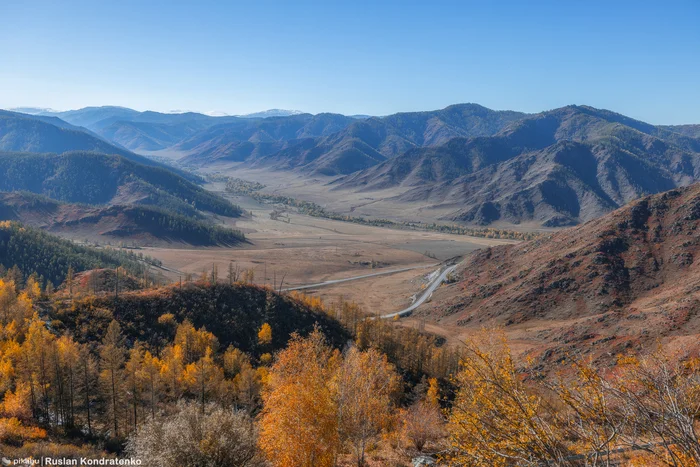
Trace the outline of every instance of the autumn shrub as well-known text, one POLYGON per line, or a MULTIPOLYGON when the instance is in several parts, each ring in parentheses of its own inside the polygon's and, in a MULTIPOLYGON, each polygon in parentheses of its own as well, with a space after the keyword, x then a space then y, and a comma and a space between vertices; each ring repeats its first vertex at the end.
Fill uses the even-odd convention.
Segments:
POLYGON ((162 417, 151 418, 138 429, 129 439, 127 446, 127 453, 149 467, 254 467, 263 465, 258 455, 257 446, 257 432, 253 422, 247 414, 208 404, 203 413, 197 404, 180 403, 173 415, 162 417))

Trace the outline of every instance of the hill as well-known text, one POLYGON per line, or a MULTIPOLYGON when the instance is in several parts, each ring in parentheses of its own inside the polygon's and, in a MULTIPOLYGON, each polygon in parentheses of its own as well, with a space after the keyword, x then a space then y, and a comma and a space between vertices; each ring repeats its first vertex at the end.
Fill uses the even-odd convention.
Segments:
POLYGON ((219 227, 206 222, 163 210, 157 207, 120 205, 108 206, 97 206, 63 203, 38 195, 26 192, 18 192, 6 193, 0 192, 0 220, 9 220, 18 221, 26 225, 44 229, 53 233, 74 238, 108 239, 117 241, 124 240, 136 241, 149 244, 178 242, 197 246, 234 245, 246 240, 240 231, 219 227))
POLYGON ((515 245, 499 246, 478 251, 469 256, 459 269, 459 281, 444 291, 444 299, 436 301, 426 314, 443 324, 474 328, 497 325, 503 326, 520 344, 541 356, 544 364, 557 361, 570 352, 609 358, 622 353, 639 353, 654 347, 658 343, 686 351, 697 348, 700 329, 700 264, 697 260, 700 250, 700 183, 638 200, 601 218, 547 237, 515 245))
POLYGON ((285 346, 292 333, 308 334, 317 324, 331 343, 337 347, 344 347, 351 335, 336 321, 324 313, 314 311, 295 299, 275 293, 262 287, 236 283, 232 285, 193 283, 186 283, 182 285, 121 294, 117 300, 112 294, 65 302, 57 302, 50 315, 54 322, 59 321, 63 329, 69 330, 79 341, 89 341, 92 336, 103 334, 113 318, 119 321, 127 337, 144 341, 154 348, 159 348, 174 337, 174 329, 161 320, 161 316, 170 314, 178 323, 188 319, 196 328, 204 327, 215 332, 223 351, 230 345, 256 356, 285 346), (274 331, 270 345, 258 343, 257 331, 264 323, 268 323, 274 331))
POLYGON ((525 114, 509 111, 494 111, 475 104, 458 104, 441 110, 425 112, 400 113, 384 117, 375 117, 356 121, 337 133, 310 141, 303 141, 280 152, 254 162, 253 166, 268 166, 282 170, 297 169, 312 174, 332 175, 347 174, 376 165, 416 147, 435 146, 442 144, 456 137, 471 137, 495 134, 508 124, 523 118, 525 114))
POLYGON ((435 208, 444 208, 449 212, 445 219, 484 225, 496 221, 516 223, 534 220, 546 226, 570 225, 596 218, 645 194, 654 193, 689 184, 700 179, 700 140, 630 119, 621 115, 588 107, 570 106, 516 121, 492 137, 456 138, 437 148, 419 148, 337 181, 335 190, 370 191, 401 187, 406 190, 393 201, 412 203, 424 203, 435 208))
POLYGON ((13 222, 0 222, 0 265, 7 269, 17 266, 26 276, 35 273, 56 285, 62 284, 71 266, 76 272, 99 268, 114 268, 118 266, 124 267, 130 272, 137 275, 142 275, 144 267, 134 256, 109 249, 96 249, 77 245, 42 231, 13 222))
POLYGON ((52 199, 74 203, 101 204, 134 204, 151 205, 188 215, 198 216, 197 210, 228 216, 240 215, 240 208, 209 192, 167 169, 139 164, 120 156, 81 152, 69 152, 60 155, 50 154, 34 154, 0 153, 0 191, 26 191, 44 195, 52 199))

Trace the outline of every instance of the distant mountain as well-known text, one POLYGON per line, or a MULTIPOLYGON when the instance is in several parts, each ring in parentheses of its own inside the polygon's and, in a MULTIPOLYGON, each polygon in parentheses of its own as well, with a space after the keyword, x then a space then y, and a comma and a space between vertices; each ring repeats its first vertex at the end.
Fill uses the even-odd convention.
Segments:
POLYGON ((0 221, 17 221, 25 225, 40 228, 64 236, 83 238, 106 237, 116 241, 127 239, 131 241, 137 240, 141 243, 168 242, 178 242, 201 246, 224 245, 235 245, 244 240, 243 234, 238 231, 217 227, 208 223, 151 206, 120 205, 104 206, 65 203, 27 192, 0 192, 0 221))
POLYGON ((56 112, 42 112, 41 115, 52 116, 57 117, 71 124, 84 127, 93 130, 97 123, 107 119, 118 120, 130 120, 141 113, 132 109, 116 106, 101 106, 99 107, 86 107, 81 109, 56 112))
POLYGON ((507 111, 494 111, 475 104, 459 104, 437 111, 394 114, 386 117, 374 117, 362 120, 355 119, 353 123, 337 133, 311 141, 303 141, 267 158, 255 160, 253 166, 267 166, 278 169, 295 169, 312 174, 332 175, 347 174, 372 166, 417 147, 436 146, 445 143, 454 137, 471 137, 495 134, 509 124, 526 116, 522 113, 507 111))
POLYGON ((273 109, 269 110, 241 115, 238 117, 245 118, 259 118, 280 117, 284 117, 303 114, 306 112, 295 110, 273 109))
POLYGON ((680 134, 689 137, 693 138, 700 139, 700 124, 689 124, 687 125, 665 126, 661 126, 660 128, 680 134))
POLYGON ((140 164, 162 167, 161 164, 110 143, 85 128, 79 127, 53 116, 30 115, 0 110, 0 151, 12 152, 61 153, 68 151, 93 151, 102 153, 119 155, 140 164))
POLYGON ((223 161, 241 161, 251 158, 255 159, 273 154, 289 146, 296 141, 334 134, 356 121, 352 118, 336 114, 300 114, 287 117, 270 117, 263 119, 237 119, 231 122, 213 126, 176 145, 173 149, 189 155, 182 159, 186 163, 200 166, 223 161))
POLYGON ((91 152, 68 152, 61 154, 0 153, 0 191, 28 191, 66 202, 99 205, 149 205, 191 216, 200 217, 199 211, 206 211, 226 216, 236 216, 240 214, 240 208, 205 190, 188 180, 166 169, 139 164, 118 155, 108 155, 91 152))
POLYGON ((14 112, 27 114, 31 115, 46 114, 55 114, 59 112, 49 108, 25 107, 18 107, 16 108, 11 108, 7 110, 14 112))
POLYGON ((700 235, 700 183, 643 198, 591 222, 538 239, 514 245, 492 247, 472 253, 459 268, 457 283, 445 287, 422 314, 447 326, 458 326, 475 328, 504 326, 506 331, 516 336, 519 348, 531 347, 531 357, 542 359, 542 366, 560 362, 570 354, 582 352, 592 357, 614 359, 617 355, 664 345, 690 352, 698 350, 700 287, 700 235))
POLYGON ((238 120, 238 117, 215 117, 192 112, 172 113, 163 113, 148 111, 142 112, 127 108, 111 106, 89 107, 81 109, 62 112, 43 112, 36 116, 56 117, 70 124, 88 129, 103 138, 132 151, 154 151, 171 146, 212 125, 238 120))
POLYGON ((479 224, 488 224, 495 221, 518 222, 534 220, 548 226, 570 225, 592 219, 648 193, 654 193, 689 184, 700 179, 700 140, 628 118, 611 112, 582 106, 568 106, 514 122, 492 137, 456 138, 438 147, 413 149, 399 156, 339 180, 334 188, 367 191, 401 187, 408 189, 394 201, 423 202, 430 206, 453 210, 447 219, 479 224))

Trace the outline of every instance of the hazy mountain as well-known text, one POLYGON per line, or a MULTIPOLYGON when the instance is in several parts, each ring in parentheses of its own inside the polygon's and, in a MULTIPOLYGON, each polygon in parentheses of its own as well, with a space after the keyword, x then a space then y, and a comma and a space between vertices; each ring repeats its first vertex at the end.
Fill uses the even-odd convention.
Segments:
POLYGON ((269 110, 258 112, 241 115, 238 117, 245 118, 260 118, 279 117, 283 117, 303 114, 306 112, 295 110, 273 109, 269 109, 269 110))
POLYGON ((240 215, 239 208, 167 169, 139 164, 122 156, 83 152, 67 152, 62 154, 0 153, 0 191, 26 191, 44 195, 52 199, 74 203, 123 205, 130 204, 150 205, 196 217, 199 211, 207 211, 228 216, 240 215))
POLYGON ((509 124, 523 118, 525 114, 508 111, 494 111, 475 104, 459 104, 437 111, 394 114, 386 117, 374 117, 363 120, 357 120, 336 134, 321 138, 317 138, 315 142, 304 141, 266 159, 256 160, 254 166, 268 166, 278 169, 298 169, 309 173, 329 175, 347 174, 372 166, 417 147, 440 145, 455 137, 470 137, 495 134, 509 124))
POLYGON ((37 115, 30 115, 0 110, 0 151, 15 152, 54 153, 62 153, 68 151, 92 151, 109 154, 117 154, 140 164, 162 167, 161 164, 110 143, 86 129, 66 122, 56 117, 37 115))
POLYGON ((141 113, 135 110, 123 107, 115 106, 102 106, 98 107, 90 107, 74 110, 55 112, 44 112, 40 115, 54 116, 74 125, 80 126, 94 130, 94 126, 99 122, 108 119, 130 120, 141 113))
POLYGON ((693 138, 700 139, 700 124, 690 124, 686 125, 662 126, 660 128, 680 134, 689 137, 693 138))
POLYGON ((232 161, 241 161, 251 157, 259 157, 269 155, 289 146, 288 142, 307 138, 331 135, 343 129, 356 120, 337 114, 301 114, 287 117, 271 117, 263 119, 240 119, 227 123, 213 126, 198 133, 174 147, 175 150, 189 154, 182 160, 190 164, 205 165, 223 160, 232 161))
POLYGON ((549 226, 568 225, 592 219, 648 193, 653 193, 689 184, 700 179, 700 141, 610 112, 586 107, 569 106, 540 114, 513 123, 494 136, 466 139, 458 137, 439 147, 414 149, 380 164, 339 180, 335 189, 374 190, 397 187, 411 188, 396 200, 410 202, 424 202, 432 206, 453 209, 450 219, 479 224, 486 224, 499 220, 517 223, 533 219, 549 226))
POLYGON ((434 299, 431 310, 422 312, 446 325, 468 326, 476 329, 497 325, 505 326, 506 331, 518 333, 518 343, 538 345, 547 361, 556 361, 574 348, 597 357, 605 352, 610 357, 639 348, 675 342, 697 343, 697 337, 684 341, 683 336, 696 335, 700 321, 696 312, 700 296, 700 238, 697 234, 700 223, 700 185, 696 184, 638 200, 605 216, 577 227, 564 230, 547 237, 515 245, 499 246, 478 251, 469 256, 458 271, 460 281, 442 292, 444 300, 434 299))
POLYGON ((59 118, 73 125, 86 128, 103 138, 133 151, 154 151, 171 146, 212 125, 238 119, 234 117, 214 117, 193 112, 173 113, 164 113, 148 111, 142 112, 127 108, 111 106, 89 107, 81 109, 62 112, 42 112, 39 116, 59 118))
POLYGON ((59 112, 49 108, 25 107, 18 107, 16 108, 11 108, 7 110, 14 112, 27 114, 31 115, 46 114, 54 114, 59 112))

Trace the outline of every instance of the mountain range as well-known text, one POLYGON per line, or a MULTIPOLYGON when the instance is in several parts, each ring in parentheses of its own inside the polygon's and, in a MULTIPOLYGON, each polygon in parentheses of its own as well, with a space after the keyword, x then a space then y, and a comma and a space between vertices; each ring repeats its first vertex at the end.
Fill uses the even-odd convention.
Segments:
POLYGON ((399 187, 407 189, 395 200, 414 203, 419 202, 449 211, 445 219, 485 225, 497 221, 517 223, 534 219, 546 226, 571 225, 598 217, 645 194, 654 193, 689 184, 700 179, 700 140, 669 129, 646 124, 614 113, 583 106, 570 106, 524 118, 508 126, 493 136, 472 138, 455 138, 438 147, 413 149, 379 164, 348 176, 335 182, 335 190, 376 191, 399 187))
POLYGON ((536 114, 491 110, 476 104, 457 104, 437 111, 400 113, 383 117, 367 117, 287 112, 241 117, 216 117, 195 113, 141 112, 121 107, 93 107, 73 111, 29 116, 5 111, 0 116, 0 149, 15 151, 56 152, 78 149, 117 154, 142 164, 155 165, 153 161, 133 153, 178 155, 182 164, 196 169, 213 166, 249 168, 297 173, 303 177, 327 179, 332 195, 342 197, 346 193, 372 193, 377 209, 384 203, 418 206, 434 211, 441 221, 482 225, 534 223, 549 227, 572 225, 595 218, 644 195, 684 186, 700 179, 700 125, 654 126, 610 111, 584 106, 569 106, 536 114))

